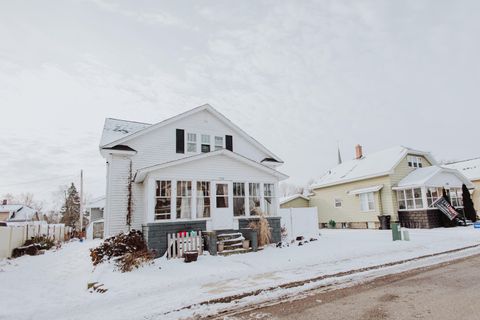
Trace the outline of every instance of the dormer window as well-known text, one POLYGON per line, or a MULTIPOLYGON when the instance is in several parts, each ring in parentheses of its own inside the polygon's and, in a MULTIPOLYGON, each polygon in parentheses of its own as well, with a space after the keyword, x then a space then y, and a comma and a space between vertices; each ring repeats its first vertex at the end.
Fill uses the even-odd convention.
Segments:
POLYGON ((215 151, 223 149, 223 142, 224 138, 220 136, 215 136, 215 151))
POLYGON ((187 151, 190 152, 197 152, 197 135, 194 133, 188 133, 187 136, 187 151))
POLYGON ((210 146, 210 135, 206 135, 202 134, 201 137, 201 152, 204 153, 210 152, 211 147, 210 146))
POLYGON ((422 158, 417 156, 409 156, 407 157, 408 165, 409 167, 416 168, 422 168, 422 158))

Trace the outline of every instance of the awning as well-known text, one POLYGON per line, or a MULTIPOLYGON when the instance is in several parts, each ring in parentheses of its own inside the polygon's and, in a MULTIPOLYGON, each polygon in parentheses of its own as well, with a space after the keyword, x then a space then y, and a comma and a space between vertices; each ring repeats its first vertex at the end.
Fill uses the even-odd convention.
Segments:
POLYGON ((364 188, 352 190, 347 192, 347 194, 352 195, 356 195, 365 193, 376 192, 382 189, 384 185, 382 184, 383 185, 378 185, 364 188))

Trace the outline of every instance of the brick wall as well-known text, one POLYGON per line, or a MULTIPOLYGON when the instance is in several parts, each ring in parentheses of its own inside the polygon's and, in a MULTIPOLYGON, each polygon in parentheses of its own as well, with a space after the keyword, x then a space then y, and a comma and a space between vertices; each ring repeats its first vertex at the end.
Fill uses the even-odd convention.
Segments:
POLYGON ((167 248, 167 233, 175 233, 183 231, 206 231, 206 221, 183 221, 181 222, 151 223, 143 226, 143 232, 149 248, 156 250, 157 257, 162 255, 166 252, 167 248))
POLYGON ((442 216, 445 216, 440 211, 435 209, 435 210, 408 211, 398 211, 399 219, 400 223, 402 227, 411 228, 433 228, 442 227, 444 223, 443 222, 442 216))

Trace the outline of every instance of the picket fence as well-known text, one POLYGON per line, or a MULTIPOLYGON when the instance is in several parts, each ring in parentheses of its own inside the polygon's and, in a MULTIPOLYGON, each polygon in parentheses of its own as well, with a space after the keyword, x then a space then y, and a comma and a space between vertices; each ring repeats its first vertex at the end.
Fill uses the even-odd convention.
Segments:
POLYGON ((7 226, 0 226, 0 259, 11 257, 13 249, 23 246, 26 240, 30 239, 37 236, 45 236, 54 240, 62 242, 68 239, 68 235, 71 231, 71 227, 67 227, 63 224, 45 224, 33 223, 31 224, 10 224, 7 226))
POLYGON ((193 232, 185 233, 186 232, 179 233, 167 234, 167 259, 176 258, 182 258, 185 252, 194 251, 198 251, 199 255, 203 254, 203 242, 202 235, 201 231, 197 232, 193 232))

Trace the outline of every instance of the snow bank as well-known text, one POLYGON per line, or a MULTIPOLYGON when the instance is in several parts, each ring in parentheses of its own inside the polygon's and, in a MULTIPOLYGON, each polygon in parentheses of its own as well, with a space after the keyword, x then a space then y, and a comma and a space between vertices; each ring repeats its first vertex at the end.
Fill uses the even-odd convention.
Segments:
POLYGON ((104 264, 93 270, 88 255, 88 250, 99 242, 69 243, 57 252, 50 252, 42 256, 21 258, 16 260, 0 262, 0 318, 17 319, 100 319, 174 319, 179 315, 163 313, 207 300, 273 286, 283 283, 411 258, 472 245, 480 243, 480 230, 465 228, 422 230, 410 230, 411 242, 391 241, 391 231, 369 230, 322 230, 318 241, 308 243, 303 246, 293 246, 286 248, 268 248, 261 252, 225 257, 201 256, 196 263, 186 264, 179 260, 158 259, 154 264, 127 274, 113 272, 113 264, 104 264), (90 282, 101 282, 108 290, 106 294, 89 293, 86 285, 90 282))

